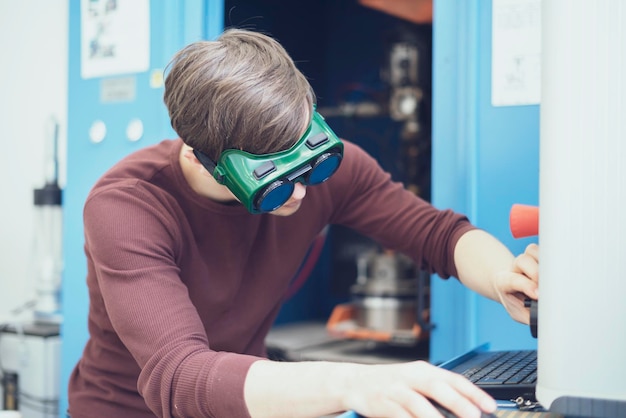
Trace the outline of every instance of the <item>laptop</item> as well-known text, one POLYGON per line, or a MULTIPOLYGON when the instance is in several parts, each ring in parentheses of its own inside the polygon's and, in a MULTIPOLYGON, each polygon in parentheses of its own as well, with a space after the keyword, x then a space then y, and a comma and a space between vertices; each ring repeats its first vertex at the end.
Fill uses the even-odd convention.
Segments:
POLYGON ((439 365, 440 367, 463 375, 497 400, 525 401, 536 402, 535 392, 537 377, 537 350, 515 350, 489 351, 489 344, 487 343, 439 365))

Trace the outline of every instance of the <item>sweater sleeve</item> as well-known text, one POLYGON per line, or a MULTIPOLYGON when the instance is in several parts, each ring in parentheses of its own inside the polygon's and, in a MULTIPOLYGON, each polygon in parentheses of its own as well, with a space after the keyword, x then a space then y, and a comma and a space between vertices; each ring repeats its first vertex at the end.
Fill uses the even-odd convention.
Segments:
POLYGON ((404 188, 402 184, 392 180, 390 174, 382 170, 377 161, 356 145, 345 141, 344 159, 335 178, 328 181, 335 181, 332 188, 335 207, 333 222, 343 224, 373 239, 385 248, 401 252, 412 258, 420 268, 445 278, 458 275, 454 260, 454 250, 457 242, 463 234, 475 228, 464 215, 456 213, 450 209, 440 210, 404 188))
MULTIPOLYGON (((84 210, 86 249, 90 256, 98 282, 90 285, 92 295, 99 292, 106 312, 100 319, 105 327, 110 320, 111 332, 116 334, 142 370, 136 386, 149 408, 159 417, 181 416, 208 417, 220 416, 249 417, 243 394, 244 381, 249 367, 259 357, 213 351, 202 322, 183 282, 176 262, 182 247, 180 225, 175 222, 176 217, 185 217, 175 203, 146 192, 140 187, 122 187, 117 184, 115 188, 106 188, 89 197, 84 210)), ((117 340, 111 336, 111 349, 120 350, 113 344, 117 340)))

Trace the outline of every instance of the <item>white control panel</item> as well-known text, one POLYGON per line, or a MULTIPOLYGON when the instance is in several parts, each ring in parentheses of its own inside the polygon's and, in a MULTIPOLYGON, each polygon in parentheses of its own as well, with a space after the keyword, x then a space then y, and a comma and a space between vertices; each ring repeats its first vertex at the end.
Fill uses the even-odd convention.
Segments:
POLYGON ((0 368, 2 375, 2 410, 18 410, 20 418, 55 418, 59 416, 59 393, 61 342, 58 324, 32 324, 8 324, 0 328, 0 368))

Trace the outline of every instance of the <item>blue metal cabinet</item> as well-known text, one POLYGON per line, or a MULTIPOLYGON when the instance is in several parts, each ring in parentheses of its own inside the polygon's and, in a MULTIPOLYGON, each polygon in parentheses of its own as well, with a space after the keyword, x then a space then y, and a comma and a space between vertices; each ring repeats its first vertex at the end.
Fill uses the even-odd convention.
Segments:
MULTIPOLYGON (((435 0, 433 30, 433 138, 432 201, 438 208, 450 208, 466 214, 473 223, 491 233, 506 244, 516 254, 521 252, 534 238, 514 240, 509 230, 508 216, 511 205, 517 203, 536 205, 538 201, 539 155, 539 105, 497 107, 491 106, 492 2, 487 0, 435 0)), ((500 305, 470 292, 453 279, 445 281, 433 276, 431 305, 432 319, 436 326, 431 336, 431 362, 441 362, 483 342, 490 342, 492 349, 536 347, 536 341, 532 338, 528 327, 514 322, 500 305)))
POLYGON ((60 416, 65 417, 67 406, 67 383, 70 374, 80 356, 88 336, 87 329, 88 296, 85 282, 86 274, 86 261, 83 250, 82 208, 88 192, 98 178, 119 159, 137 149, 167 138, 175 137, 162 99, 163 93, 161 74, 173 54, 185 44, 202 39, 212 39, 223 30, 223 2, 219 0, 187 0, 183 2, 160 0, 148 1, 149 25, 149 63, 147 71, 90 78, 83 78, 81 72, 81 38, 85 30, 81 23, 81 6, 90 3, 71 0, 70 4, 67 175, 64 208, 64 272, 62 290, 63 323, 62 328, 63 347, 62 351, 60 416), (103 138, 102 142, 92 142, 92 138, 103 138), (130 140, 136 134, 139 140, 130 140))

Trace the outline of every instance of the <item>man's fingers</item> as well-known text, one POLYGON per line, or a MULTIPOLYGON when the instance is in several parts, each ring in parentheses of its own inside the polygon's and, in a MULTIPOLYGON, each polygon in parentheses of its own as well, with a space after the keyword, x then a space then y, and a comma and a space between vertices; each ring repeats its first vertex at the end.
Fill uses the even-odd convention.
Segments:
POLYGON ((515 270, 519 273, 524 275, 535 283, 538 283, 539 277, 539 272, 538 263, 536 259, 531 255, 526 252, 515 259, 515 270))
POLYGON ((539 261, 539 248, 538 244, 534 243, 530 243, 527 247, 526 246, 525 253, 529 255, 538 263, 539 261))
POLYGON ((435 402, 439 404, 453 413, 457 416, 479 416, 481 411, 490 412, 496 409, 496 403, 488 394, 461 375, 446 371, 448 375, 443 378, 432 382, 424 393, 435 402))

